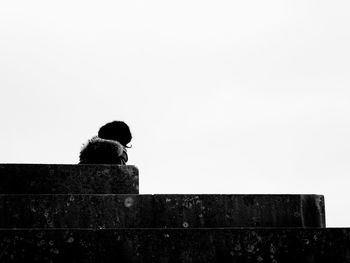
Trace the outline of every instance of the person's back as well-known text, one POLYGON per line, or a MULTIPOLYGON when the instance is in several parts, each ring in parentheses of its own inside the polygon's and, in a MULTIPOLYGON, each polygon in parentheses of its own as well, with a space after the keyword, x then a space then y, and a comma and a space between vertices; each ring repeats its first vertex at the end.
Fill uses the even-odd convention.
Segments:
POLYGON ((108 123, 101 127, 98 133, 98 135, 89 140, 83 147, 80 153, 80 160, 79 164, 119 164, 124 165, 128 161, 127 148, 128 148, 127 144, 131 141, 132 137, 130 130, 127 124, 121 121, 114 121, 109 123, 108 123))

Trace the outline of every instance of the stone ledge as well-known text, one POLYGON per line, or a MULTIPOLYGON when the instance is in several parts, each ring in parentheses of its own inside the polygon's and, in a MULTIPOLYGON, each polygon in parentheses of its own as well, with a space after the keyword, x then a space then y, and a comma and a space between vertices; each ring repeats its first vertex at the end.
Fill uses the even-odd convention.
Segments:
POLYGON ((324 198, 320 195, 0 195, 0 228, 72 228, 80 227, 87 228, 165 228, 177 227, 182 228, 214 227, 325 227, 324 198))
POLYGON ((350 262, 350 228, 335 229, 228 229, 145 229, 89 230, 78 229, 74 230, 45 230, 41 229, 33 230, 0 230, 0 240, 1 262, 221 262, 238 262, 242 263, 269 262, 274 263, 278 262, 289 263, 345 263, 350 262))
POLYGON ((73 165, 51 164, 0 164, 0 194, 80 194, 84 193, 89 194, 138 194, 138 169, 134 166, 128 165, 124 166, 120 165, 73 165))

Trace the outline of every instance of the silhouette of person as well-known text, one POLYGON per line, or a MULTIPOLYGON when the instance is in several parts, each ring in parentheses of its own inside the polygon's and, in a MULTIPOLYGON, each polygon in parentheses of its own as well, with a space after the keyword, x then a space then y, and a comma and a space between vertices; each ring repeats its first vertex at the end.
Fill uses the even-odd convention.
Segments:
POLYGON ((129 126, 125 122, 121 121, 114 121, 106 124, 101 127, 98 132, 98 136, 95 136, 88 141, 82 148, 80 152, 80 160, 79 164, 116 164, 125 165, 128 160, 127 149, 132 137, 129 126))

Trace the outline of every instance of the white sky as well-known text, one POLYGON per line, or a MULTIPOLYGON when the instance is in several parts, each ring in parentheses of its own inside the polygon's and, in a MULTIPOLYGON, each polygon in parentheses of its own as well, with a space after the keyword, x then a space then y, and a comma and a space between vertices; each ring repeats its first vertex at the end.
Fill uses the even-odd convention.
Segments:
POLYGON ((129 163, 140 167, 140 193, 313 193, 326 195, 327 226, 350 226, 350 199, 348 194, 350 170, 350 1, 294 0, 207 1, 203 0, 149 1, 37 1, 0 1, 0 163, 77 163, 81 144, 97 133, 99 126, 113 120, 124 120, 130 125, 134 137, 129 154, 129 163))

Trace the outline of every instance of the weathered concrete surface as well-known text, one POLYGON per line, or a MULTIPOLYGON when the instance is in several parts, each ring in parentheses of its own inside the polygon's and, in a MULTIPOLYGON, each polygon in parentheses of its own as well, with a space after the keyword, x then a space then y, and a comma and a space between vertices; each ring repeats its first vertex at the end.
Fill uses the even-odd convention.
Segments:
POLYGON ((0 230, 0 262, 153 262, 157 263, 194 262, 218 262, 223 263, 228 262, 251 263, 259 262, 280 263, 343 263, 350 262, 350 228, 344 229, 141 229, 95 230, 0 230))
POLYGON ((79 194, 83 193, 90 194, 138 194, 138 170, 135 166, 105 165, 69 165, 47 164, 0 164, 0 194, 67 194, 65 193, 79 194))
POLYGON ((94 228, 98 229, 105 228, 167 228, 233 227, 325 227, 324 198, 319 195, 0 195, 0 228, 94 228))

